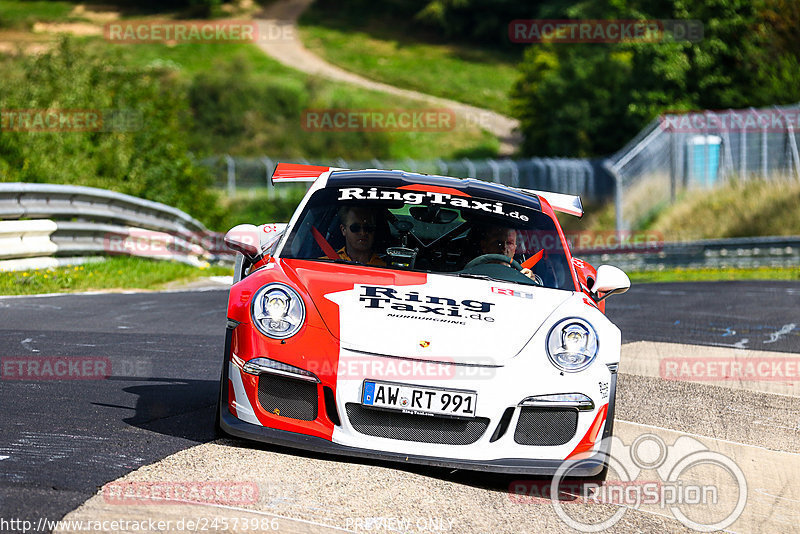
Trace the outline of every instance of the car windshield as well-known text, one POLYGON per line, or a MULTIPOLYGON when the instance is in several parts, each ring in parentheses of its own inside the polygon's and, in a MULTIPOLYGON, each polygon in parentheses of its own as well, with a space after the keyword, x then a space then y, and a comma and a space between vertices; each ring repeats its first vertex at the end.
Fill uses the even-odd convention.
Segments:
POLYGON ((488 279, 574 291, 576 286, 553 218, 533 207, 467 196, 447 195, 365 186, 345 189, 330 187, 315 192, 310 198, 282 249, 280 257, 330 262, 353 262, 380 268, 402 269, 449 275, 488 279), (530 267, 531 273, 523 274, 519 268, 530 267), (515 262, 502 261, 511 257, 515 262))

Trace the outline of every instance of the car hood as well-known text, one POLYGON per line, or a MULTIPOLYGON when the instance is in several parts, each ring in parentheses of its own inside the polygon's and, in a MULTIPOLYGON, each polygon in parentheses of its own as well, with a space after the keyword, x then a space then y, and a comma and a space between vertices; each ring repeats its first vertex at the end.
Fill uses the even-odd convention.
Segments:
POLYGON ((567 291, 442 275, 415 273, 393 279, 385 269, 379 277, 361 277, 357 282, 343 272, 336 283, 312 274, 311 270, 299 269, 297 274, 331 332, 339 338, 342 349, 382 355, 433 361, 499 365, 518 354, 542 324, 557 308, 575 293, 567 291))

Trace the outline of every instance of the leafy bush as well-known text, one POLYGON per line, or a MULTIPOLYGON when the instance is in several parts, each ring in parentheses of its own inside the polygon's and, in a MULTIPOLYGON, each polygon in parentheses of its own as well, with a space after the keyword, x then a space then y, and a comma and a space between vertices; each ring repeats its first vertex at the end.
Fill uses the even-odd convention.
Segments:
POLYGON ((128 124, 127 131, 72 131, 38 132, 0 131, 0 181, 42 182, 85 185, 110 189, 175 206, 212 225, 223 215, 210 188, 213 180, 207 171, 193 162, 182 128, 189 109, 184 89, 167 72, 154 69, 127 69, 115 67, 114 57, 91 52, 75 40, 65 38, 55 50, 38 57, 4 58, 2 65, 5 80, 0 87, 0 110, 115 110, 141 120, 128 124))
POLYGON ((309 78, 304 81, 290 78, 272 77, 264 71, 258 71, 246 56, 240 55, 228 61, 220 61, 207 71, 199 73, 193 80, 189 88, 189 99, 196 127, 189 141, 197 151, 212 154, 228 153, 240 155, 255 154, 271 154, 286 158, 326 158, 334 154, 359 159, 382 157, 390 152, 388 135, 378 132, 309 132, 302 129, 303 110, 317 108, 360 108, 357 94, 327 94, 315 79, 309 78))
POLYGON ((556 156, 598 156, 617 151, 646 124, 663 112, 694 109, 720 109, 795 103, 800 99, 800 53, 796 46, 800 24, 800 9, 796 3, 785 0, 713 0, 691 4, 678 0, 647 4, 631 0, 612 3, 592 1, 564 9, 569 18, 666 19, 696 19, 704 24, 704 38, 698 42, 682 42, 533 45, 527 49, 521 67, 521 76, 512 93, 515 115, 520 118, 525 139, 522 152, 527 155, 556 156))

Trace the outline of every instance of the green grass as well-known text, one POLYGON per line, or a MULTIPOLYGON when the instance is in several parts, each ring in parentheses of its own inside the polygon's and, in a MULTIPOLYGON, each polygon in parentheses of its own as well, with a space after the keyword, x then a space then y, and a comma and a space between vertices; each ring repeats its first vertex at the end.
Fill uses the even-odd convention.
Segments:
POLYGON ((752 180, 745 182, 733 182, 723 187, 709 191, 686 191, 677 202, 658 213, 649 228, 662 232, 666 237, 675 236, 685 239, 695 239, 784 235, 800 235, 800 180, 775 178, 768 180, 752 180))
POLYGON ((74 3, 61 1, 27 1, 23 2, 6 0, 0 0, 0 28, 28 29, 32 27, 35 22, 49 22, 69 20, 69 13, 74 9, 74 3))
POLYGON ((678 269, 659 271, 651 271, 631 272, 627 273, 632 283, 671 282, 704 281, 762 280, 800 280, 800 268, 776 268, 765 267, 761 268, 741 269, 732 268, 716 269, 678 269))
MULTIPOLYGON (((357 88, 352 85, 315 78, 280 64, 249 43, 231 44, 184 44, 173 46, 158 44, 110 45, 119 47, 125 64, 135 67, 151 66, 172 68, 178 76, 187 80, 224 62, 230 62, 240 58, 253 67, 254 75, 290 88, 309 93, 309 100, 304 104, 311 109, 340 109, 371 110, 404 108, 419 109, 431 107, 423 103, 395 97, 388 99, 385 93, 357 88)), ((380 132, 386 139, 385 147, 379 152, 371 152, 369 157, 384 159, 429 159, 467 156, 478 153, 487 158, 498 153, 499 141, 492 135, 473 127, 441 132, 380 132)), ((326 146, 326 139, 337 133, 305 131, 300 128, 291 131, 293 138, 286 140, 284 153, 269 153, 270 157, 287 158, 307 157, 318 160, 320 154, 294 153, 301 144, 294 136, 306 136, 306 144, 318 152, 326 146)), ((266 152, 258 148, 259 135, 253 135, 250 142, 228 151, 235 155, 263 156, 266 152)), ((351 153, 342 152, 339 146, 331 153, 324 155, 331 158, 340 157, 347 159, 370 159, 360 152, 363 147, 354 136, 354 145, 347 148, 351 153)), ((265 131, 260 135, 281 135, 281 131, 265 131)), ((337 134, 340 139, 352 134, 337 134)))
POLYGON ((518 77, 514 57, 499 52, 444 43, 430 43, 409 38, 407 27, 398 22, 402 28, 371 27, 365 32, 363 19, 358 21, 336 20, 314 14, 312 5, 311 13, 301 19, 300 36, 307 48, 331 63, 369 78, 392 85, 458 101, 510 115, 509 91, 518 77))
POLYGON ((232 275, 232 269, 227 267, 213 266, 206 268, 199 268, 180 263, 129 257, 112 257, 105 261, 75 266, 17 272, 0 272, 0 295, 20 295, 97 290, 122 289, 159 289, 168 283, 186 282, 207 276, 232 275))
MULTIPOLYGON (((672 205, 666 204, 632 230, 649 230, 661 233, 666 241, 694 240, 745 237, 800 235, 800 179, 777 177, 773 179, 754 179, 744 182, 733 180, 727 184, 711 190, 691 190, 683 192, 672 205)), ((559 215, 559 219, 565 231, 607 231, 615 229, 615 212, 613 200, 601 205, 586 205, 583 219, 559 215)))

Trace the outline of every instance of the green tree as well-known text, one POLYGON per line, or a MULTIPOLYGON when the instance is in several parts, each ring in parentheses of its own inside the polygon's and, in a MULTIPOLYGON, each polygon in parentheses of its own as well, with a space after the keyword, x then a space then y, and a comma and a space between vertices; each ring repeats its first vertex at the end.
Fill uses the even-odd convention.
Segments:
POLYGON ((2 69, 6 77, 0 89, 0 110, 94 110, 107 119, 113 114, 134 120, 97 131, 74 131, 67 127, 59 131, 0 131, 0 181, 41 182, 86 185, 114 190, 178 207, 211 224, 220 216, 215 195, 211 192, 212 178, 205 169, 194 164, 182 130, 189 112, 185 89, 169 72, 156 69, 130 69, 115 67, 114 57, 92 52, 83 43, 65 38, 56 49, 43 55, 4 59, 2 69))

